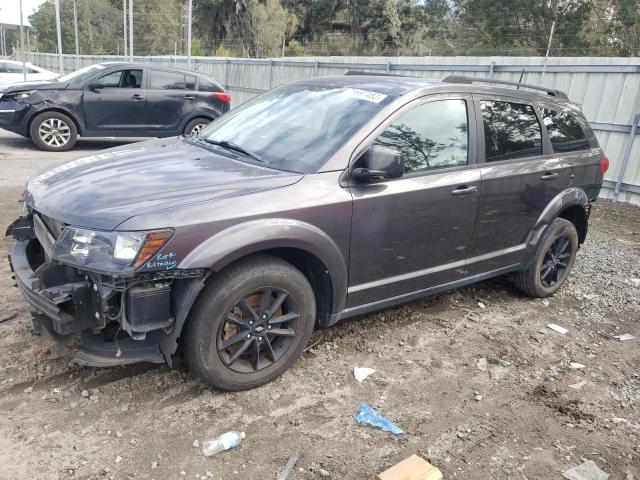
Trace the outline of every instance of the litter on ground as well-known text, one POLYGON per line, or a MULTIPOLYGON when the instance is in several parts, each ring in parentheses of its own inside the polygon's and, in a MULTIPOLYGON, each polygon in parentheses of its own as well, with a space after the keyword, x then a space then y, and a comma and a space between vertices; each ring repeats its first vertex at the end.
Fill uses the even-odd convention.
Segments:
POLYGON ((386 470, 377 476, 377 480, 442 480, 443 476, 439 469, 435 467, 428 462, 417 455, 413 454, 405 459, 386 470))
POLYGON ((547 325, 547 329, 548 328, 557 332, 563 335, 565 335, 568 331, 569 330, 565 328, 556 324, 551 323, 547 325))
POLYGON ((290 474, 298 460, 300 456, 300 451, 294 451, 290 456, 287 463, 278 476, 276 480, 286 480, 290 474))
POLYGON ((614 337, 621 341, 625 341, 632 340, 636 338, 635 336, 629 333, 627 333, 614 337))
POLYGON ((591 460, 586 460, 581 465, 574 467, 562 472, 563 477, 568 480, 608 480, 609 474, 601 470, 596 463, 591 460))
POLYGON ((356 417, 356 421, 360 424, 366 424, 387 431, 396 435, 403 434, 404 432, 398 425, 384 417, 371 406, 364 402, 360 402, 360 411, 356 417))
POLYGON ((362 383, 367 377, 376 372, 376 370, 371 368, 365 367, 355 367, 353 373, 355 378, 358 382, 362 383))

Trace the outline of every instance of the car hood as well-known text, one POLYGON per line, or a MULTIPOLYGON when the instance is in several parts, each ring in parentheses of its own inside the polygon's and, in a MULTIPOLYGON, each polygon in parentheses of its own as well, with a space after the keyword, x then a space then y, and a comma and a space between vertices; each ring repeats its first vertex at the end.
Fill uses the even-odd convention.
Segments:
POLYGON ((63 83, 53 80, 33 80, 35 81, 17 82, 0 86, 0 95, 7 93, 9 93, 27 90, 40 90, 63 89, 67 87, 68 83, 63 83))
MULTIPOLYGON (((27 186, 25 201, 37 211, 47 216, 67 224, 100 229, 111 230, 129 218, 170 208, 282 187, 297 182, 303 175, 273 169, 233 159, 201 147, 183 138, 153 140, 114 148, 58 166, 32 179, 27 186)), ((158 225, 159 229, 171 225, 158 225)))

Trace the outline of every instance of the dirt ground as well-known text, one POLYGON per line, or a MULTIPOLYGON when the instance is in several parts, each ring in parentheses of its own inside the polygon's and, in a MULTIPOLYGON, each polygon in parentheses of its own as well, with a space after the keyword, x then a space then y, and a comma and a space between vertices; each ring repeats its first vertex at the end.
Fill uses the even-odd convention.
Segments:
MULTIPOLYGON (((529 299, 516 292, 505 279, 497 279, 349 321, 314 335, 314 346, 278 381, 248 392, 228 393, 207 389, 179 359, 175 367, 148 365, 101 369, 73 366, 31 336, 27 307, 12 282, 6 257, 13 242, 0 237, 0 477, 10 479, 34 478, 129 479, 274 479, 294 449, 302 454, 290 479, 367 479, 414 452, 440 468, 446 479, 560 479, 562 470, 591 458, 614 479, 640 479, 640 208, 600 201, 594 209, 589 235, 568 284, 549 301, 529 299), (245 430, 247 437, 237 449, 205 459, 193 443, 228 430, 245 430), (368 402, 407 431, 401 437, 355 423, 359 401, 368 402), (352 376, 354 366, 374 367, 378 371, 359 385, 352 376), (551 321, 569 329, 564 336, 545 327, 551 321), (631 332, 638 339, 621 342, 614 336, 631 332), (584 364, 584 369, 570 369, 570 361, 584 364)), ((4 229, 22 210, 16 200, 26 179, 57 162, 118 144, 114 141, 82 141, 78 149, 64 155, 39 152, 19 137, 0 132, 0 225, 4 229)))

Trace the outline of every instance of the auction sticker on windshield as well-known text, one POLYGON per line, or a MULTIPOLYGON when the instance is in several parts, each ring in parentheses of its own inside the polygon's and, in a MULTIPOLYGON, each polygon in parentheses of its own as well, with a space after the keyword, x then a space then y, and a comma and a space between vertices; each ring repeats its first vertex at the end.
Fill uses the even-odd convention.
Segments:
POLYGON ((380 93, 370 91, 366 90, 351 88, 344 89, 344 93, 353 98, 364 100, 376 103, 379 103, 386 99, 388 95, 380 93))

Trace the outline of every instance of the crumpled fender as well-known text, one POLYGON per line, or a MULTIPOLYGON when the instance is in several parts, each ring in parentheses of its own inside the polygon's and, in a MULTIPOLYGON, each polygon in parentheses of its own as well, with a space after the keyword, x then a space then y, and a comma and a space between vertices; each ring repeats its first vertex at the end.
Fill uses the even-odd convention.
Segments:
POLYGON ((550 201, 539 217, 534 227, 528 236, 526 242, 528 248, 535 248, 544 231, 557 216, 565 209, 572 206, 580 206, 584 208, 589 202, 587 194, 581 188, 573 187, 565 190, 560 193, 550 201))
POLYGON ((177 268, 184 269, 205 268, 214 271, 219 271, 236 260, 251 254, 274 248, 296 248, 315 255, 326 266, 332 282, 334 313, 343 309, 346 301, 348 271, 345 259, 338 246, 327 234, 317 227, 306 222, 283 218, 267 218, 254 220, 232 226, 216 234, 199 245, 180 262, 177 268))

